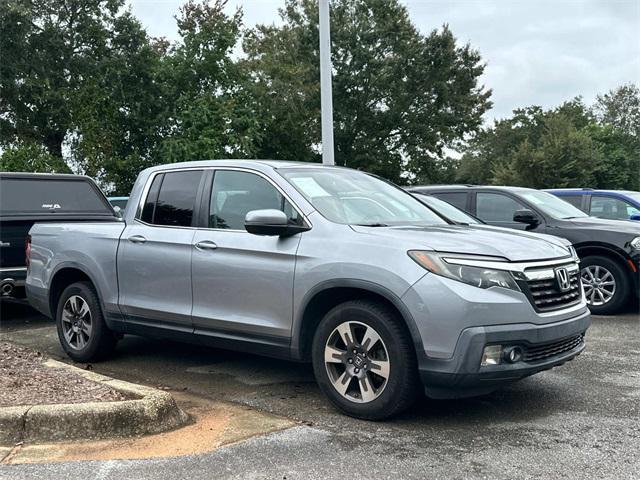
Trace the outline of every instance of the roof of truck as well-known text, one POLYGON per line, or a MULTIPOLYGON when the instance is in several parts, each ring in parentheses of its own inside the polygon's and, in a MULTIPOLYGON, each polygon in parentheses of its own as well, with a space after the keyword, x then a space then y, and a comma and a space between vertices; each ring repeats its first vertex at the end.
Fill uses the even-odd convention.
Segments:
POLYGON ((440 191, 462 191, 470 189, 485 190, 498 190, 515 192, 535 190, 527 187, 507 186, 481 185, 459 184, 454 184, 452 185, 423 185, 407 187, 407 190, 413 193, 424 193, 440 191))
POLYGON ((295 168, 345 168, 338 166, 327 166, 320 163, 310 162, 275 160, 249 159, 223 159, 219 160, 203 160, 187 162, 160 165, 148 168, 151 171, 159 171, 184 168, 211 167, 221 166, 234 167, 240 167, 262 169, 269 167, 275 169, 294 167, 295 168))

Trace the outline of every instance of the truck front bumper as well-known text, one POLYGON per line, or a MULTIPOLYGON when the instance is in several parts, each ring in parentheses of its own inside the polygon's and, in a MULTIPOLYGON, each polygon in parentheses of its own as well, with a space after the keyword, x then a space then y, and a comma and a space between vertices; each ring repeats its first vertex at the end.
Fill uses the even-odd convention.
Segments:
POLYGON ((575 317, 562 321, 541 325, 527 323, 473 327, 463 330, 457 343, 453 357, 448 359, 440 359, 425 357, 419 360, 419 371, 427 396, 434 398, 458 398, 488 393, 504 385, 545 370, 547 370, 571 360, 581 353, 585 347, 584 335, 591 322, 590 313, 586 310, 575 317), (484 349, 488 345, 500 345, 504 347, 520 346, 523 355, 522 360, 514 363, 503 362, 497 365, 481 366, 484 349))

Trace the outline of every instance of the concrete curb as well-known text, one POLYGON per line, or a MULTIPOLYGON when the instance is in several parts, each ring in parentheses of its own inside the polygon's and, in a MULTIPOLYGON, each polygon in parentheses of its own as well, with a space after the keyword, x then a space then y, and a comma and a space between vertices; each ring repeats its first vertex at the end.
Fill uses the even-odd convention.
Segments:
POLYGON ((84 439, 102 439, 116 437, 124 437, 163 432, 184 425, 188 420, 188 416, 179 408, 170 394, 161 390, 117 380, 53 360, 44 362, 48 367, 65 369, 94 382, 103 384, 122 392, 134 399, 115 402, 97 402, 74 404, 64 404, 11 407, 0 407, 0 444, 14 444, 20 442, 45 442, 84 439))

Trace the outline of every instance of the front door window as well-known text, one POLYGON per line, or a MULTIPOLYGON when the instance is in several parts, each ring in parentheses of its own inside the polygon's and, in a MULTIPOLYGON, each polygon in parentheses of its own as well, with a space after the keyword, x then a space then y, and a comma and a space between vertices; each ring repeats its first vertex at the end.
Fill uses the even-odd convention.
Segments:
POLYGON ((259 175, 247 172, 227 170, 222 170, 215 173, 211 198, 208 227, 218 229, 245 230, 244 221, 247 213, 254 210, 271 209, 282 210, 288 217, 291 224, 302 224, 302 219, 297 212, 278 190, 268 181, 259 175))

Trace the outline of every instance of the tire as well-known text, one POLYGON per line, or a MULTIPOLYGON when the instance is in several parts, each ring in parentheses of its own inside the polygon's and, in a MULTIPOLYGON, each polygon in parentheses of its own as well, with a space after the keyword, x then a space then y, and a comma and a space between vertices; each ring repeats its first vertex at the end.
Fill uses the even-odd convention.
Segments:
POLYGON ((589 256, 581 259, 581 276, 589 308, 594 315, 611 315, 621 311, 629 299, 630 288, 628 276, 619 263, 604 256, 589 256))
POLYGON ((89 362, 104 359, 112 353, 117 343, 117 338, 106 326, 97 295, 93 286, 87 282, 77 282, 67 287, 63 292, 59 300, 56 315, 56 323, 59 340, 64 351, 71 359, 77 362, 89 362))
POLYGON ((415 400, 419 389, 419 384, 415 351, 410 337, 397 315, 382 303, 362 300, 354 300, 338 305, 328 312, 320 322, 314 335, 312 347, 312 358, 315 377, 322 391, 337 409, 350 416, 367 420, 380 420, 397 415, 411 406, 415 400), (345 331, 349 335, 351 342, 345 341, 345 331), (330 362, 325 362, 325 355, 331 358, 330 362))

